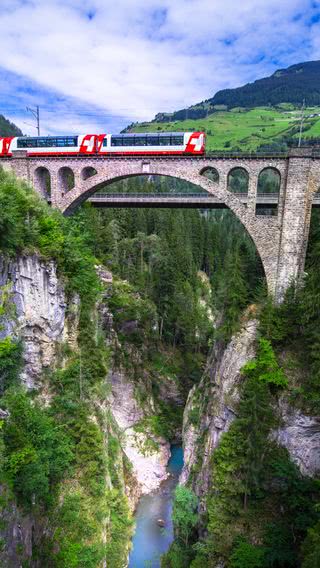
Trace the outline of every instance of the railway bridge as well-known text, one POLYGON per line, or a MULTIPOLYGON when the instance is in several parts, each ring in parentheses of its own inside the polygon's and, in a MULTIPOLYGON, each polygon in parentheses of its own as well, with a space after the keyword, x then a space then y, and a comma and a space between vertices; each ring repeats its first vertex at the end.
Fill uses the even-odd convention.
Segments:
POLYGON ((139 206, 178 207, 182 206, 197 207, 227 207, 235 214, 245 227, 255 244, 262 261, 269 290, 275 297, 277 301, 281 301, 285 291, 292 281, 301 278, 303 274, 312 206, 320 203, 318 192, 320 185, 320 151, 296 148, 285 154, 264 155, 260 154, 222 154, 200 157, 138 156, 125 156, 101 157, 97 156, 71 157, 28 157, 21 151, 14 152, 13 156, 0 159, 0 166, 14 172, 17 176, 30 182, 38 192, 66 215, 71 214, 80 204, 89 199, 97 205, 135 207, 139 206), (164 194, 149 196, 113 195, 109 186, 116 181, 130 176, 152 175, 167 176, 181 179, 205 190, 207 199, 195 189, 195 194, 179 196, 164 194), (279 181, 276 192, 265 194, 261 192, 260 181, 267 172, 272 172, 279 181), (242 173, 243 182, 240 193, 232 187, 232 177, 236 170, 242 173), (263 206, 269 206, 269 214, 261 214, 263 206), (48 193, 48 181, 50 186, 50 197, 48 193))

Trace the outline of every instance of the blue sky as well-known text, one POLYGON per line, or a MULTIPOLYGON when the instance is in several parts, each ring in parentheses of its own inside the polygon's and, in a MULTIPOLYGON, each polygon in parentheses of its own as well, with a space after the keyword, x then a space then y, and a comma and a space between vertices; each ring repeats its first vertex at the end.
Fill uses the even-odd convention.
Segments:
POLYGON ((42 133, 95 132, 117 131, 133 121, 151 120, 157 112, 176 110, 210 97, 221 88, 234 87, 267 75, 280 68, 303 61, 320 59, 320 1, 304 0, 60 0, 0 0, 0 112, 18 124, 25 133, 33 134, 32 117, 25 110, 26 106, 40 105, 42 133))

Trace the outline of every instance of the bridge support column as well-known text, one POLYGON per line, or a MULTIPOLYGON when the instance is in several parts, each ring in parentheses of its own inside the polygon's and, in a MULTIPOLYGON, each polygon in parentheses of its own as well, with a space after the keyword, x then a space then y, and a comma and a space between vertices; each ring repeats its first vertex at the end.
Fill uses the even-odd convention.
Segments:
POLYGON ((58 208, 59 208, 62 197, 61 193, 61 189, 59 179, 58 172, 56 171, 52 171, 51 174, 51 203, 53 207, 58 208))
POLYGON ((303 275, 306 251, 308 239, 312 206, 313 188, 311 181, 311 176, 312 158, 307 156, 308 151, 304 157, 304 150, 296 149, 291 153, 288 162, 287 181, 285 191, 281 223, 281 231, 275 295, 276 302, 282 302, 285 292, 292 282, 297 282, 301 279, 303 275))
POLYGON ((248 194, 247 207, 249 212, 253 215, 255 215, 256 204, 257 188, 258 180, 258 176, 252 173, 249 178, 248 194))
POLYGON ((15 151, 12 156, 10 164, 11 168, 15 173, 17 177, 21 178, 29 182, 31 181, 29 164, 26 151, 15 151))

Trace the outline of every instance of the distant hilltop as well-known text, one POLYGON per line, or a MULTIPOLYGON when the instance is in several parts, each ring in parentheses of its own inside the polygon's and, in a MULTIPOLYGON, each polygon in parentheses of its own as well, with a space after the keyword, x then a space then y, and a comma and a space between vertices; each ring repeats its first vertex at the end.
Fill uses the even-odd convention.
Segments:
POLYGON ((213 97, 184 109, 171 113, 158 113, 153 121, 158 123, 203 118, 216 111, 229 110, 236 107, 251 108, 270 105, 275 106, 282 103, 289 103, 300 106, 304 99, 307 106, 320 106, 320 61, 311 61, 293 65, 285 69, 278 70, 270 76, 234 89, 225 89, 217 92, 213 97))

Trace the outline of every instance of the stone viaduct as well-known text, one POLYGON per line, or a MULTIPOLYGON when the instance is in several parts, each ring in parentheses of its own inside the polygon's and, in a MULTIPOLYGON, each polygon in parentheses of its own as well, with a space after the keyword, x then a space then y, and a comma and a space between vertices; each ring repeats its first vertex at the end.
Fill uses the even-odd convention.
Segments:
MULTIPOLYGON (((32 184, 39 193, 46 197, 46 180, 50 175, 51 197, 52 206, 59 208, 64 214, 70 214, 83 202, 93 196, 95 192, 103 187, 104 191, 108 190, 107 186, 118 180, 133 176, 146 175, 158 175, 179 178, 202 188, 215 198, 216 206, 225 206, 232 210, 245 227, 255 244, 262 261, 269 290, 275 297, 277 301, 281 300, 286 289, 292 281, 300 278, 303 274, 313 200, 320 186, 320 154, 309 149, 294 149, 287 155, 264 156, 257 154, 230 156, 222 155, 199 157, 108 157, 91 156, 81 157, 26 157, 25 152, 15 152, 13 157, 0 159, 0 166, 13 171, 19 177, 23 178, 32 184), (259 215, 256 206, 258 200, 257 191, 259 177, 266 168, 276 172, 279 177, 279 193, 277 197, 277 215, 259 215), (235 168, 241 168, 246 174, 248 182, 246 199, 230 190, 228 180, 235 168), (205 174, 209 171, 215 172, 214 179, 208 179, 205 174), (71 172, 74 179, 72 189, 67 179, 71 172)), ((159 195, 160 203, 165 205, 169 198, 159 195)), ((133 202, 127 206, 136 206, 133 202)))

